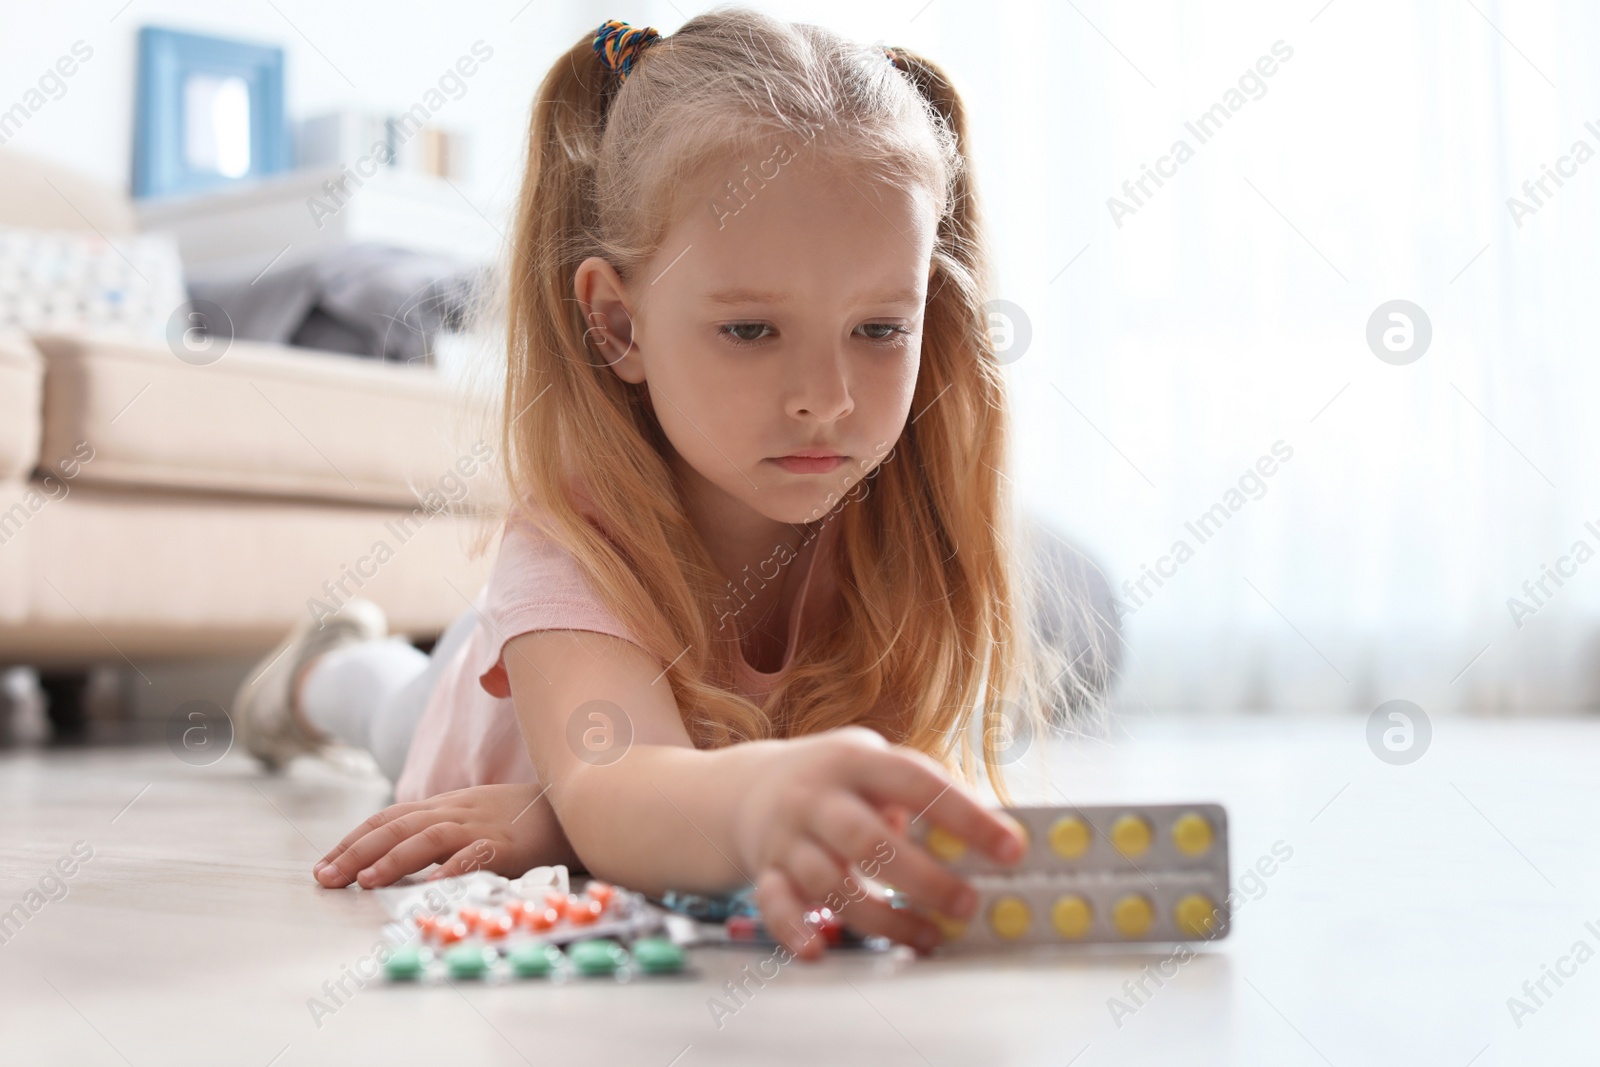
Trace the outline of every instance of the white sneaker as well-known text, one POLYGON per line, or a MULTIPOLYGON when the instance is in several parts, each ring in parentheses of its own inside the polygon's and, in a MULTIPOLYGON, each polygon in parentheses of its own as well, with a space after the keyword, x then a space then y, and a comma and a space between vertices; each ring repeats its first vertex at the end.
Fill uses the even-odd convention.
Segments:
POLYGON ((336 614, 319 621, 313 617, 296 624, 282 643, 254 667, 236 694, 231 722, 245 748, 270 770, 275 772, 296 755, 322 752, 334 739, 315 734, 304 725, 292 706, 294 683, 302 667, 320 655, 350 644, 383 639, 387 633, 386 617, 379 606, 365 599, 352 599, 336 614))

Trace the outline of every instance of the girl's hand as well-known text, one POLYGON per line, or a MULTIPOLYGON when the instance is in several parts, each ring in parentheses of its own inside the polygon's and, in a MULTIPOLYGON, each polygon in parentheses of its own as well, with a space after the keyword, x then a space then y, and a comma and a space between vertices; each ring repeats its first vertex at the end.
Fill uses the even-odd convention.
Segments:
POLYGON ((823 905, 835 911, 843 923, 862 934, 878 934, 928 952, 942 940, 939 928, 917 910, 934 911, 964 922, 976 913, 977 895, 968 882, 946 869, 905 834, 910 821, 921 817, 941 826, 1000 863, 1014 863, 1026 849, 1013 819, 987 808, 936 761, 915 749, 890 745, 878 733, 863 727, 847 727, 782 742, 758 787, 736 817, 735 834, 741 868, 756 881, 755 898, 768 931, 800 958, 815 959, 823 952, 823 940, 803 924, 805 912, 823 905), (898 909, 860 885, 858 872, 893 884, 913 908, 898 909))
POLYGON ((355 880, 365 889, 388 885, 435 862, 444 864, 430 878, 454 876, 481 869, 516 878, 535 866, 562 863, 571 866, 578 862, 548 800, 539 785, 493 784, 459 789, 416 802, 394 805, 377 812, 345 836, 314 867, 314 877, 323 887, 340 888, 355 880))

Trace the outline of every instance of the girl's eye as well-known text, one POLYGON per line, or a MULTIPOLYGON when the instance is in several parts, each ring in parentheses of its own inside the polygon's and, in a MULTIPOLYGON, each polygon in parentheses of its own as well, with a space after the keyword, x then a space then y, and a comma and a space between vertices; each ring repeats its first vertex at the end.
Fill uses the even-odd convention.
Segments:
POLYGON ((880 334, 867 334, 869 340, 881 343, 886 342, 897 342, 900 337, 910 335, 912 331, 907 327, 893 323, 868 323, 863 325, 862 329, 869 330, 883 330, 887 332, 880 334))
POLYGON ((722 325, 719 329, 719 333, 733 341, 737 345, 747 345, 752 344, 761 339, 759 331, 768 329, 767 324, 755 322, 731 323, 722 325), (755 336, 747 336, 741 331, 755 331, 755 336))

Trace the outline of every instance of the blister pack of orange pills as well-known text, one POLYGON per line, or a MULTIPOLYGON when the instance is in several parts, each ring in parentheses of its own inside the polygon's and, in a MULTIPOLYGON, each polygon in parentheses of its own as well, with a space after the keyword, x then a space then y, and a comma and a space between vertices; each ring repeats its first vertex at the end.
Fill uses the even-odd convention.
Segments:
POLYGON ((968 922, 933 914, 949 947, 989 947, 1049 943, 1161 942, 1217 939, 1229 933, 1229 880, 1227 814, 1219 803, 1164 805, 1115 805, 1082 807, 1020 806, 1003 809, 1021 825, 1027 847, 1022 859, 1008 867, 994 862, 945 829, 919 819, 911 825, 911 837, 975 887, 979 897, 978 911, 968 922))

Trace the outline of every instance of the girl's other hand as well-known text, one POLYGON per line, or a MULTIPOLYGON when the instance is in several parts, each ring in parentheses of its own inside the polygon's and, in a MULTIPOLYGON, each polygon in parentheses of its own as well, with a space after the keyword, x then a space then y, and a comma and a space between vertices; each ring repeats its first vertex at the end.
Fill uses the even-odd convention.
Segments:
POLYGON ((435 862, 443 864, 430 878, 454 876, 481 869, 516 878, 535 866, 559 863, 573 864, 577 860, 549 802, 537 784, 491 784, 450 791, 420 801, 393 805, 376 813, 350 832, 314 865, 313 875, 322 886, 337 889, 354 881, 364 888, 386 886, 435 862))
POLYGON ((1013 819, 985 806, 938 762, 915 749, 891 745, 875 731, 862 727, 846 727, 780 743, 761 777, 761 784, 737 816, 736 833, 742 868, 756 881, 755 898, 768 930, 799 958, 816 959, 824 949, 823 940, 803 925, 806 911, 828 905, 844 924, 864 935, 877 934, 928 952, 941 941, 940 928, 919 912, 934 911, 965 922, 976 912, 977 895, 968 882, 946 869, 906 835, 909 821, 920 818, 941 826, 1002 865, 1017 862, 1026 848, 1013 819), (859 884, 859 874, 894 885, 912 907, 897 908, 859 884))

